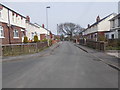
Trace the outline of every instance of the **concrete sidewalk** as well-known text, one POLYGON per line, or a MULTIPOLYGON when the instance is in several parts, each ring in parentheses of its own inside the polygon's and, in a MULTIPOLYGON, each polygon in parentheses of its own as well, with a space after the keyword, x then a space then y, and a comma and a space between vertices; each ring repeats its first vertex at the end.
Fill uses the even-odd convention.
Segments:
POLYGON ((36 57, 38 56, 41 57, 51 53, 53 50, 54 52, 55 47, 56 48, 61 44, 63 43, 61 42, 57 42, 59 43, 54 44, 46 49, 42 50, 42 51, 37 53, 24 55, 14 56, 2 57, 2 62, 10 61, 23 60, 27 58, 36 57))
POLYGON ((101 52, 90 48, 88 47, 77 44, 74 45, 81 49, 87 53, 88 53, 100 60, 105 63, 119 70, 120 70, 120 58, 118 58, 114 56, 109 55, 105 52, 101 52))

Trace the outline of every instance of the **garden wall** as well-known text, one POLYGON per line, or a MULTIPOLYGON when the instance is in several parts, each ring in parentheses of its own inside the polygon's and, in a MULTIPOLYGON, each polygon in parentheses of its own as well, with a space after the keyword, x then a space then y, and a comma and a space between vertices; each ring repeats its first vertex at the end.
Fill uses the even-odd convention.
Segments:
POLYGON ((38 43, 34 43, 20 44, 13 44, 9 45, 11 44, 7 45, 2 45, 2 56, 13 56, 20 55, 24 54, 35 53, 40 51, 48 46, 47 42, 36 42, 38 43))

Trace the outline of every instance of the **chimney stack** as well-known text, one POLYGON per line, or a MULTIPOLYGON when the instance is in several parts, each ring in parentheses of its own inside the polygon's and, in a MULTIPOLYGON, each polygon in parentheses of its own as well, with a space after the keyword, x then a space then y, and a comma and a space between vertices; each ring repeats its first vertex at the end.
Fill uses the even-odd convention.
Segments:
POLYGON ((28 16, 26 16, 26 22, 30 22, 30 17, 28 16))
POLYGON ((96 19, 96 22, 99 22, 100 20, 99 14, 96 19))
POLYGON ((44 28, 44 24, 42 24, 42 28, 44 28))
POLYGON ((88 24, 88 29, 90 26, 90 24, 88 24))

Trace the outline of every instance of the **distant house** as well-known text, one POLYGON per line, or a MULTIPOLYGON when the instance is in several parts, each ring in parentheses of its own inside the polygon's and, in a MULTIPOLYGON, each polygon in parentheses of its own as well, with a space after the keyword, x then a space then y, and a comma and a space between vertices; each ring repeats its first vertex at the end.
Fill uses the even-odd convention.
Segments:
POLYGON ((120 39, 120 14, 117 15, 111 19, 110 20, 110 31, 109 32, 105 32, 107 33, 105 34, 107 39, 120 39))
POLYGON ((39 24, 35 23, 34 24, 30 22, 30 18, 28 15, 26 18, 26 36, 27 36, 29 41, 34 41, 34 36, 37 35, 38 36, 38 40, 40 40, 47 39, 47 35, 49 39, 50 31, 44 28, 44 26, 41 27, 39 24))
POLYGON ((40 32, 40 27, 37 25, 30 22, 30 17, 28 15, 26 18, 26 36, 27 36, 29 41, 34 41, 34 36, 37 35, 38 36, 38 40, 40 40, 40 34, 41 30, 40 32))
POLYGON ((105 36, 105 33, 109 31, 110 31, 110 24, 109 20, 113 18, 116 14, 113 13, 101 19, 99 18, 101 17, 97 16, 96 21, 94 24, 90 25, 88 23, 88 27, 82 32, 83 36, 83 38, 85 38, 87 40, 97 41, 101 41, 105 36))
POLYGON ((0 43, 5 44, 11 44, 22 43, 22 39, 25 35, 26 22, 24 21, 26 21, 26 17, 25 17, 22 15, 7 7, 1 4, 0 5, 0 41, 3 41, 0 43))
POLYGON ((44 27, 44 24, 42 24, 42 27, 36 23, 34 24, 38 26, 39 26, 40 30, 40 40, 46 39, 50 39, 50 31, 44 27))

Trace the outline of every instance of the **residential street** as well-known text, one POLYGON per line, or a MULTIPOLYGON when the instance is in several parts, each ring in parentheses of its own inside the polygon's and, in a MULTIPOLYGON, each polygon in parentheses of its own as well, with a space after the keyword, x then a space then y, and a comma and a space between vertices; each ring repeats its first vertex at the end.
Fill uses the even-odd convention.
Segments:
POLYGON ((52 53, 49 53, 49 52, 41 57, 39 56, 34 56, 29 58, 29 57, 22 60, 16 60, 7 62, 3 62, 2 67, 3 65, 3 88, 118 88, 118 71, 115 69, 98 60, 98 59, 94 57, 75 46, 74 45, 73 43, 69 42, 62 42, 59 47, 55 49, 52 53))

